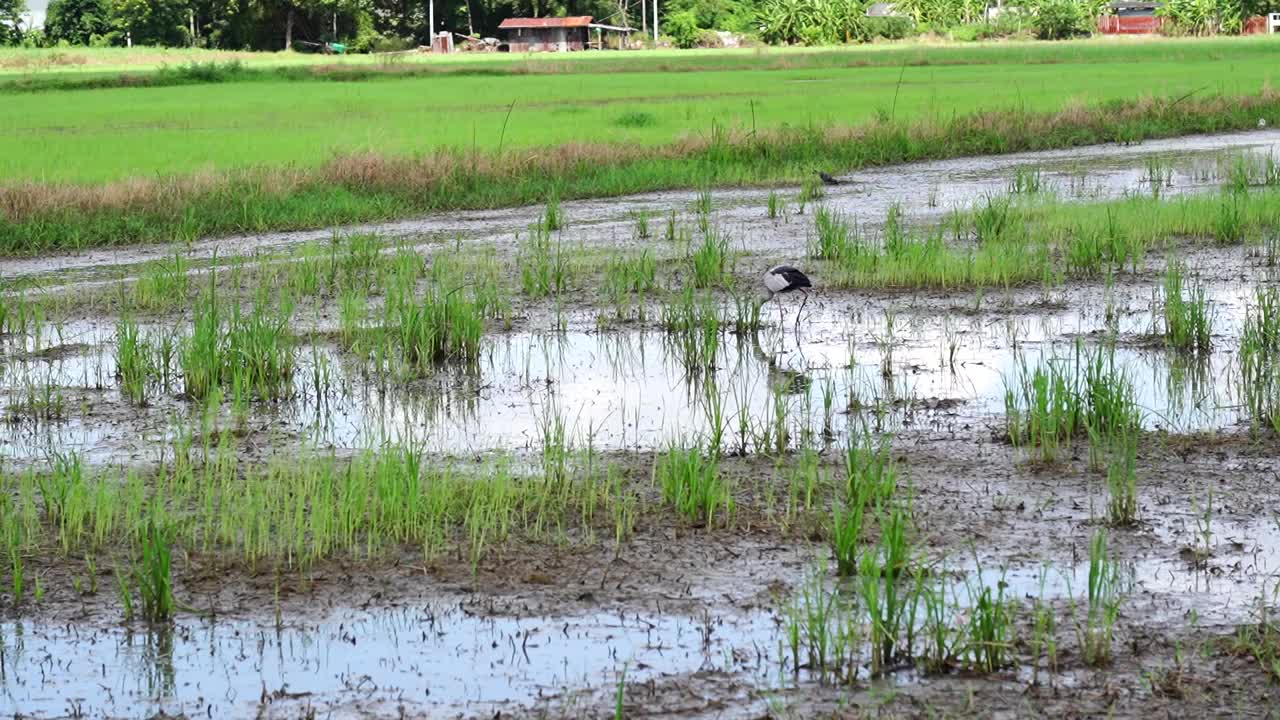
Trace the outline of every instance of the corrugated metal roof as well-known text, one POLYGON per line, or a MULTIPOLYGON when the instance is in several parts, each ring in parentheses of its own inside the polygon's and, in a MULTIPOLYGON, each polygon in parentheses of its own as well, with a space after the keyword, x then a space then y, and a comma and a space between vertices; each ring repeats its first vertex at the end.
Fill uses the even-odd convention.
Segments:
POLYGON ((573 16, 569 17, 549 18, 507 18, 499 25, 499 29, 543 28, 566 27, 587 27, 590 23, 593 16, 573 16))

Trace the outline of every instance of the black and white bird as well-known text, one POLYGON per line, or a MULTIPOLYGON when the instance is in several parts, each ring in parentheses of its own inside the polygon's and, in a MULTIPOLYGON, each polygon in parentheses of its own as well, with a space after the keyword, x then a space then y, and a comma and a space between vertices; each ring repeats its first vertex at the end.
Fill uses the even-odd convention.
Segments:
POLYGON ((814 170, 825 185, 840 185, 841 181, 826 172, 819 170, 814 170))
MULTIPOLYGON (((795 267, 787 265, 778 265, 769 269, 763 276, 763 286, 768 295, 764 302, 771 300, 778 294, 784 294, 798 291, 805 297, 801 305, 800 312, 802 312, 808 297, 807 289, 812 287, 812 283, 805 273, 795 267)), ((780 316, 780 325, 783 320, 783 309, 779 304, 780 316)), ((798 312, 796 320, 797 332, 800 318, 798 312)))

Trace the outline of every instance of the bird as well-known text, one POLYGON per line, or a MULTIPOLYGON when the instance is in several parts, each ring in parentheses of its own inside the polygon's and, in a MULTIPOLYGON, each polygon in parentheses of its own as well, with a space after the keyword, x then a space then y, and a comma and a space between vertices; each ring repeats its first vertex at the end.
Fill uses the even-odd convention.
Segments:
POLYGON ((1267 127, 1267 122, 1265 118, 1260 118, 1258 121, 1258 128, 1263 129, 1267 127))
MULTIPOLYGON (((800 310, 801 314, 809 296, 806 288, 813 288, 810 278, 804 272, 790 265, 776 265, 765 272, 762 279, 764 288, 768 295, 762 303, 773 299, 775 295, 799 291, 804 297, 800 310)), ((780 304, 780 325, 783 319, 783 310, 780 304)), ((800 317, 799 312, 796 319, 797 333, 800 317)))
POLYGON ((841 184, 841 181, 827 173, 820 170, 815 170, 815 171, 824 184, 833 186, 841 184))

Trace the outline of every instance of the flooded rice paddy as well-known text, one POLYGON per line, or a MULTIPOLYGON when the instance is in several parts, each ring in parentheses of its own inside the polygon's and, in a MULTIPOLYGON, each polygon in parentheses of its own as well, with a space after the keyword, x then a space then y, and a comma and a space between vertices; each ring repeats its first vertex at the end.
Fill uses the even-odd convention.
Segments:
POLYGON ((819 207, 883 245, 898 215, 910 232, 983 245, 980 208, 1050 196, 1068 205, 1271 193, 1280 133, 1270 131, 922 164, 854 173, 818 198, 799 188, 681 192, 559 204, 563 229, 546 207, 454 214, 361 228, 277 234, 4 261, 0 290, 0 477, 4 478, 0 616, 0 713, 35 717, 598 716, 803 717, 877 708, 908 716, 954 712, 965 692, 989 714, 1062 711, 1061 687, 1091 712, 1139 716, 1190 701, 1217 712, 1268 697, 1280 642, 1267 618, 1280 585, 1274 408, 1280 405, 1267 358, 1280 343, 1264 321, 1266 288, 1274 288, 1270 233, 1233 243, 1178 236, 1098 272, 1076 273, 1063 244, 1045 252, 1057 269, 1042 282, 839 284, 842 258, 817 257, 819 207), (816 285, 808 300, 788 293, 752 311, 760 271, 781 261, 805 268, 816 285), (376 236, 356 281, 333 268, 345 236, 376 236), (428 299, 448 321, 418 336, 397 292, 428 299), (645 288, 616 292, 617 258, 636 258, 645 288), (212 382, 199 385, 201 324, 211 316, 212 382), (483 329, 469 341, 453 297, 478 303, 483 329), (324 263, 342 281, 315 291, 297 267, 324 263), (716 279, 704 283, 699 257, 723 237, 716 279), (235 506, 230 499, 255 482, 272 483, 261 498, 235 506), (330 523, 319 492, 345 480, 330 523), (462 257, 473 263, 456 278, 432 273, 462 257), (538 223, 556 226, 554 244, 537 251, 538 223), (408 256, 412 282, 397 287, 397 262, 408 256), (402 453, 412 471, 386 469, 402 453), (258 317, 264 296, 278 316, 258 317))

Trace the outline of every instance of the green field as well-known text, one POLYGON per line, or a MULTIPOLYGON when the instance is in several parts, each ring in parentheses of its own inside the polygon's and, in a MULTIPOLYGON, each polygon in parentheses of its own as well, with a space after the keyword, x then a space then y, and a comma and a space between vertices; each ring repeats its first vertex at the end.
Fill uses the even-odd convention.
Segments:
POLYGON ((816 52, 730 51, 686 54, 581 54, 568 61, 544 58, 531 61, 495 55, 435 63, 447 67, 488 67, 486 74, 463 72, 381 77, 357 82, 308 82, 264 76, 216 84, 17 93, 7 95, 0 107, 0 174, 11 180, 98 182, 131 177, 280 164, 317 165, 338 153, 364 151, 398 155, 445 147, 467 149, 528 148, 578 142, 660 145, 711 133, 716 128, 857 125, 890 113, 898 120, 937 119, 989 109, 1055 111, 1069 104, 1189 93, 1233 95, 1255 93, 1271 81, 1278 43, 1269 39, 1148 42, 1088 42, 1007 46, 874 48, 816 52), (550 62, 558 74, 535 74, 550 62), (669 71, 653 71, 653 63, 669 66, 669 71), (713 69, 722 63, 737 69, 713 69))

